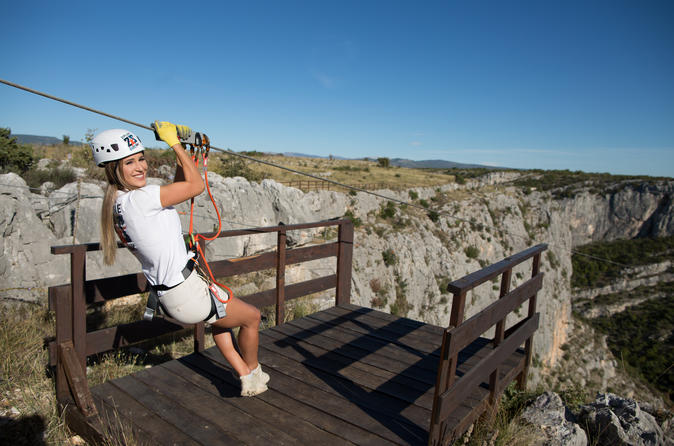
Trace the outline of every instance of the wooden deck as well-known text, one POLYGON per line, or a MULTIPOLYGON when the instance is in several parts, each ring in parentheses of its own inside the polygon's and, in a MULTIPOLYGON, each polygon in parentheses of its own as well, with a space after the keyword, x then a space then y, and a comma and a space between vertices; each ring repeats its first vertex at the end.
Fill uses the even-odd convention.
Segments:
MULTIPOLYGON (((195 444, 295 445, 300 444, 333 445, 355 444, 372 445, 401 444, 427 445, 443 328, 353 305, 345 304, 261 332, 259 358, 271 378, 268 391, 256 397, 244 398, 239 396, 238 378, 215 347, 90 388, 103 426, 133 427, 136 440, 158 445, 195 444)), ((479 338, 458 354, 457 376, 461 376, 494 349, 489 339, 479 338)), ((458 424, 473 409, 484 404, 489 395, 488 382, 474 390, 453 415, 458 424)), ((523 369, 524 350, 519 349, 503 363, 498 372, 504 382, 523 369)))

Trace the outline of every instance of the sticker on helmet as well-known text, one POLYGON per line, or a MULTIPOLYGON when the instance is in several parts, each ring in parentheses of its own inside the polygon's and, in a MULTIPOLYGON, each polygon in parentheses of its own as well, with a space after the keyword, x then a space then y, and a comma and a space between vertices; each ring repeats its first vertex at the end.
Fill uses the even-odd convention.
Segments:
POLYGON ((140 142, 140 140, 132 134, 130 133, 125 134, 127 135, 122 136, 122 139, 126 142, 127 142, 129 150, 132 151, 137 147, 139 146, 140 142))

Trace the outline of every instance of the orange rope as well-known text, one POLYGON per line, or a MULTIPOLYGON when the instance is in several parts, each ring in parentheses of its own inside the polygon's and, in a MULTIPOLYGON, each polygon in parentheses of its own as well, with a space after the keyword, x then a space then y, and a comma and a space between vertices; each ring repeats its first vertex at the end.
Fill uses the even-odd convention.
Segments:
POLYGON ((189 238, 189 245, 192 250, 196 249, 200 259, 205 267, 212 282, 227 291, 228 295, 227 299, 223 300, 216 293, 217 299, 226 304, 234 294, 230 288, 216 280, 209 266, 204 253, 199 242, 200 240, 207 241, 215 240, 219 236, 222 226, 221 217, 219 210, 209 187, 207 174, 208 156, 208 152, 210 147, 206 144, 205 151, 202 147, 194 154, 194 148, 191 149, 193 161, 198 169, 199 163, 199 151, 203 159, 204 173, 204 177, 208 194, 218 217, 218 229, 215 235, 209 238, 199 234, 193 236, 193 223, 194 197, 191 198, 190 209, 189 238))

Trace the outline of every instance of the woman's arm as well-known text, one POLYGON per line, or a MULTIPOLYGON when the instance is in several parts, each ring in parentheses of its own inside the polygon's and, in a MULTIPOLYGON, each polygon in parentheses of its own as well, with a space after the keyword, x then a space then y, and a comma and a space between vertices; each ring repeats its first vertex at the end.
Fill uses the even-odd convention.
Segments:
POLYGON ((168 122, 154 123, 160 138, 169 144, 176 154, 177 164, 176 176, 173 183, 166 185, 160 187, 160 201, 162 206, 166 207, 178 204, 203 192, 205 187, 203 181, 199 172, 188 153, 187 153, 178 139, 176 126, 168 122))

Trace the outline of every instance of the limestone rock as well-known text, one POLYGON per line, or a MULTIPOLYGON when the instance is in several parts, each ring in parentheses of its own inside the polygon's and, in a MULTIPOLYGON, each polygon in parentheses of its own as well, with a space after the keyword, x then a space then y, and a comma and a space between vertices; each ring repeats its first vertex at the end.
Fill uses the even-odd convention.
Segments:
POLYGON ((641 409, 636 401, 622 398, 610 393, 597 395, 595 402, 581 407, 579 418, 581 425, 586 426, 591 439, 596 441, 598 445, 636 445, 640 446, 661 445, 664 441, 663 432, 653 416, 641 409))
POLYGON ((573 416, 563 403, 560 397, 556 393, 550 392, 545 392, 536 399, 533 404, 526 408, 522 415, 522 418, 540 430, 546 440, 539 443, 548 446, 584 446, 588 444, 587 437, 584 431, 573 420, 573 416))

